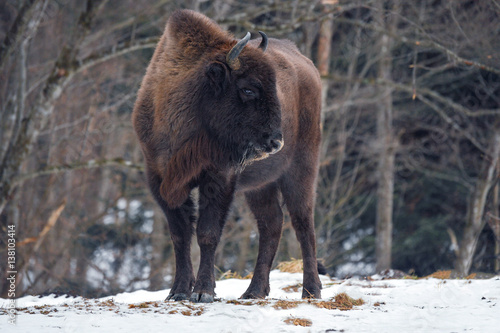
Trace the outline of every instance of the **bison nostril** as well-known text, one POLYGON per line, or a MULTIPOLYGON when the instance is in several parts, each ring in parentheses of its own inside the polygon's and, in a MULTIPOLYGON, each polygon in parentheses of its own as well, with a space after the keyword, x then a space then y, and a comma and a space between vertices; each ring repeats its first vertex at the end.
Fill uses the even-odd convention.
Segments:
POLYGON ((279 132, 277 133, 266 133, 262 134, 262 139, 263 139, 261 147, 264 152, 271 154, 278 153, 276 152, 280 151, 283 146, 282 134, 279 132))
POLYGON ((281 133, 278 133, 273 136, 273 140, 282 141, 283 141, 283 138, 281 133))
POLYGON ((273 138, 269 140, 269 142, 271 149, 271 153, 273 153, 273 154, 278 152, 282 149, 283 145, 283 141, 282 134, 280 133, 276 133, 278 134, 273 135, 273 138))
POLYGON ((271 145, 273 149, 273 153, 275 153, 279 152, 282 148, 284 144, 283 145, 283 140, 279 139, 281 140, 271 140, 271 145))

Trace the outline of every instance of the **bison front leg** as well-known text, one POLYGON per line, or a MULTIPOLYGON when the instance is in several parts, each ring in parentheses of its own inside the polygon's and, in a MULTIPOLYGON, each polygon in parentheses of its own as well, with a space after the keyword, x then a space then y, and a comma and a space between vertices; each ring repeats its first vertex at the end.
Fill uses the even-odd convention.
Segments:
POLYGON ((177 301, 189 299, 195 281, 190 254, 191 241, 194 230, 194 204, 190 198, 182 205, 178 208, 174 209, 170 209, 160 194, 159 189, 162 179, 148 171, 149 177, 149 182, 150 188, 154 197, 164 212, 167 218, 170 234, 174 247, 176 267, 175 277, 173 285, 169 294, 166 300, 173 300, 177 301))
POLYGON ((195 282, 190 253, 191 240, 194 230, 193 226, 194 218, 194 204, 190 198, 182 206, 176 209, 167 209, 166 214, 169 226, 170 235, 174 245, 176 268, 174 283, 166 300, 173 300, 177 301, 189 299, 193 287, 195 282))
POLYGON ((248 299, 264 298, 268 295, 270 290, 269 281, 269 273, 278 247, 282 229, 283 219, 283 215, 278 196, 278 190, 276 184, 274 183, 261 190, 246 193, 246 198, 250 208, 257 220, 259 232, 259 247, 258 256, 252 279, 250 285, 241 298, 248 299))
POLYGON ((199 216, 196 233, 198 242, 200 249, 200 264, 196 281, 190 300, 193 302, 214 302, 215 277, 214 272, 215 256, 215 252, 220 239, 230 205, 233 199, 234 187, 234 180, 228 179, 226 175, 211 173, 207 173, 200 182, 199 191, 200 195, 199 202, 199 216))

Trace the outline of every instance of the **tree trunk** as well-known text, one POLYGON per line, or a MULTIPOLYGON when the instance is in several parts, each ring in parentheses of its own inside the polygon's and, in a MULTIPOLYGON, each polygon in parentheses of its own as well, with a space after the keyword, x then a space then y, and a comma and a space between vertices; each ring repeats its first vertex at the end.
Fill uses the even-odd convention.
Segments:
MULTIPOLYGON (((333 32, 333 15, 329 15, 321 22, 320 27, 318 41, 318 60, 317 64, 318 70, 322 77, 322 102, 321 121, 322 127, 324 122, 324 115, 325 111, 328 92, 329 83, 329 79, 323 77, 330 75, 329 74, 330 63, 331 55, 331 43, 333 32)), ((323 10, 327 11, 331 9, 331 4, 328 4, 328 1, 323 0, 323 10)))
POLYGON ((491 141, 489 154, 485 160, 481 171, 476 182, 476 185, 470 199, 466 219, 466 223, 461 240, 459 244, 458 256, 455 264, 455 268, 460 276, 467 276, 471 268, 475 251, 480 234, 485 225, 485 220, 483 217, 488 194, 495 181, 495 173, 499 159, 500 153, 500 132, 496 132, 493 136, 491 141))
MULTIPOLYGON (((494 233, 495 239, 495 247, 494 254, 495 258, 494 267, 494 272, 499 274, 500 270, 500 215, 499 208, 500 210, 499 204, 500 206, 499 196, 500 186, 498 182, 497 182, 493 190, 493 198, 492 203, 493 207, 492 212, 493 216, 490 221, 492 229, 494 233)), ((497 170, 500 169, 497 164, 497 170)))
MULTIPOLYGON (((380 100, 377 106, 377 147, 379 151, 378 159, 377 174, 378 178, 377 189, 376 226, 376 272, 391 268, 392 229, 393 197, 394 186, 395 154, 394 140, 392 124, 393 120, 392 89, 388 87, 379 87, 380 100)), ((378 77, 389 82, 392 78, 391 72, 392 68, 391 48, 393 43, 392 38, 385 34, 381 33, 378 45, 379 54, 378 77)), ((392 30, 392 23, 386 20, 384 6, 384 1, 378 1, 378 10, 377 12, 379 24, 386 30, 392 30)))

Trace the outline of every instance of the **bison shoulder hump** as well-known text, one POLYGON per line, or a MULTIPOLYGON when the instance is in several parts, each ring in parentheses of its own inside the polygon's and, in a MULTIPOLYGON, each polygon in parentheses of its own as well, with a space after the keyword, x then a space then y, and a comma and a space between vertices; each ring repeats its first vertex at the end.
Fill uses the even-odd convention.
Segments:
POLYGON ((219 27, 216 22, 201 14, 191 10, 184 9, 175 11, 170 17, 167 23, 166 32, 171 39, 180 47, 197 47, 201 48, 212 47, 216 47, 231 40, 230 35, 219 27))

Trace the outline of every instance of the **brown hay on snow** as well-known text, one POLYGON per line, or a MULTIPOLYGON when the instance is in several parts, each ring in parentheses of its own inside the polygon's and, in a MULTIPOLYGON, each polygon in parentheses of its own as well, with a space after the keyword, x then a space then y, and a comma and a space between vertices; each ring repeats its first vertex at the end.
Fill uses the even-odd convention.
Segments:
POLYGON ((291 261, 280 262, 276 268, 282 272, 295 273, 299 273, 303 272, 303 261, 300 259, 294 259, 293 257, 291 261))
POLYGON ((312 321, 308 319, 303 318, 289 317, 288 318, 284 320, 284 322, 290 325, 308 327, 312 325, 312 321))

